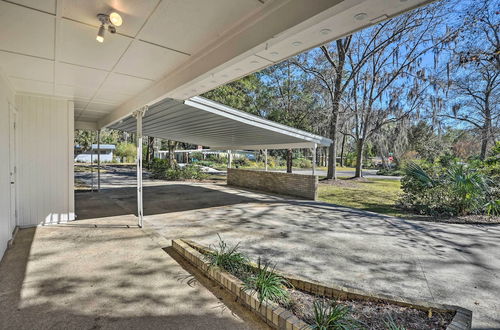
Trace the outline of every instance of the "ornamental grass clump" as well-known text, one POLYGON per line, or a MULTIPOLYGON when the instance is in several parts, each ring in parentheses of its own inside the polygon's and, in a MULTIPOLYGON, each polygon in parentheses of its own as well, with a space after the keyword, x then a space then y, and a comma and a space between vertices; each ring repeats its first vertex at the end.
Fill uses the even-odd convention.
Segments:
POLYGON ((313 313, 311 323, 312 329, 321 330, 341 330, 360 329, 362 328, 359 323, 350 316, 351 311, 348 307, 331 301, 327 301, 323 299, 320 299, 313 302, 313 313))
POLYGON ((393 318, 389 315, 384 322, 385 325, 387 330, 407 330, 404 326, 398 325, 393 318))
POLYGON ((239 247, 239 243, 233 246, 229 246, 226 242, 222 240, 221 236, 218 233, 219 240, 218 247, 214 249, 214 251, 207 254, 206 258, 211 266, 216 267, 223 269, 236 276, 240 275, 247 272, 248 268, 248 258, 242 253, 238 251, 239 247))
POLYGON ((289 301, 289 293, 286 287, 291 287, 291 284, 283 277, 275 273, 275 265, 271 269, 269 262, 261 266, 261 261, 259 257, 257 270, 251 275, 244 279, 245 289, 258 293, 259 302, 268 301, 285 304, 289 301))

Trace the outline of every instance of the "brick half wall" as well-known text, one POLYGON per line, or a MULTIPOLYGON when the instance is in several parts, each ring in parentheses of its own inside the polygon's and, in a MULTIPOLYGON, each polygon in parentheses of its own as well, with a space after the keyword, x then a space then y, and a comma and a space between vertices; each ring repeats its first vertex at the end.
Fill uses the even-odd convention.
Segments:
POLYGON ((314 175, 306 175, 278 172, 271 172, 239 169, 229 168, 227 172, 227 185, 268 192, 314 200, 316 199, 317 195, 318 181, 318 177, 314 175))

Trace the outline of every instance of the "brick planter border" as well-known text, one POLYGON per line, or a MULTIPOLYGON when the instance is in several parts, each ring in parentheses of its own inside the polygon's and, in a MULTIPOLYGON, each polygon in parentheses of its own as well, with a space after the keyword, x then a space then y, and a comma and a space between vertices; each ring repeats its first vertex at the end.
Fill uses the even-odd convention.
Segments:
MULTIPOLYGON (((292 313, 272 302, 265 302, 259 303, 257 293, 252 294, 244 290, 244 285, 242 281, 229 273, 214 267, 210 267, 209 263, 205 260, 202 252, 211 252, 208 248, 191 241, 182 239, 172 240, 172 247, 189 262, 204 273, 209 278, 219 283, 227 290, 238 298, 241 303, 258 315, 270 326, 276 329, 290 330, 303 329, 310 329, 309 325, 299 319, 292 313)), ((294 275, 290 275, 279 271, 274 271, 287 279, 298 290, 327 297, 333 297, 345 299, 355 299, 373 301, 382 301, 405 307, 409 307, 428 312, 456 312, 447 329, 450 330, 462 330, 471 329, 472 311, 458 306, 439 304, 379 294, 369 294, 360 290, 334 285, 327 285, 313 281, 309 281, 294 275)), ((250 265, 256 267, 255 263, 250 265)))
POLYGON ((245 169, 227 168, 227 185, 231 186, 251 189, 259 191, 274 193, 282 195, 291 196, 312 200, 317 200, 318 180, 318 176, 314 175, 309 175, 269 171, 249 170, 245 169))

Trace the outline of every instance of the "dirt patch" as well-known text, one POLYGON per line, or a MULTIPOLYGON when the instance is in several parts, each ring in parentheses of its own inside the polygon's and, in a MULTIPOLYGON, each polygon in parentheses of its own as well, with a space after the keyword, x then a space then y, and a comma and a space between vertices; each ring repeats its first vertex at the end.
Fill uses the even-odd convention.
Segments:
MULTIPOLYGON (((347 306, 350 310, 350 316, 367 329, 388 329, 387 323, 391 318, 397 326, 409 329, 420 330, 429 329, 444 330, 452 320, 454 315, 453 313, 439 313, 435 312, 431 315, 427 312, 408 307, 404 307, 384 302, 374 302, 362 300, 346 300, 334 299, 329 301, 347 306)), ((289 308, 297 317, 310 324, 313 319, 313 304, 315 300, 323 298, 311 294, 294 289, 289 289, 291 300, 289 308)))

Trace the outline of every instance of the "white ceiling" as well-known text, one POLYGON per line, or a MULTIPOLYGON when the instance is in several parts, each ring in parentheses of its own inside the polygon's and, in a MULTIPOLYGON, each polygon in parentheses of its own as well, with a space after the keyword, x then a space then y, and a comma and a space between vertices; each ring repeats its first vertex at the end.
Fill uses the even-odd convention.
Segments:
POLYGON ((0 69, 7 77, 16 91, 65 97, 75 101, 75 120, 96 121, 125 101, 145 89, 188 60, 192 54, 213 41, 244 17, 264 4, 259 0, 215 0, 209 1, 187 0, 84 0, 18 0, 0 1, 0 69), (108 13, 113 10, 118 11, 123 18, 123 25, 117 28, 118 33, 113 35, 106 33, 104 43, 98 43, 95 39, 99 22, 95 15, 99 13, 108 13), (225 15, 220 14, 224 7, 225 15))
POLYGON ((16 92, 59 96, 75 100, 75 121, 98 122, 102 127, 125 117, 140 106, 153 103, 165 97, 186 99, 263 68, 305 50, 374 23, 383 15, 391 16, 431 0, 139 0, 0 0, 0 73, 5 74, 16 92), (105 43, 98 43, 95 39, 99 23, 95 14, 113 11, 119 12, 124 19, 116 34, 105 33, 105 43), (355 21, 352 16, 360 12, 368 13, 365 21, 355 21))

